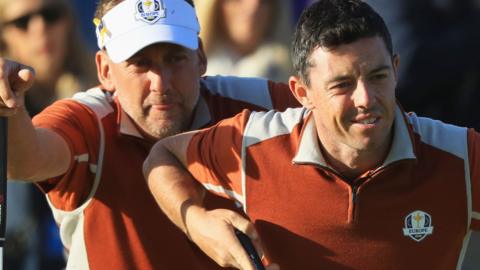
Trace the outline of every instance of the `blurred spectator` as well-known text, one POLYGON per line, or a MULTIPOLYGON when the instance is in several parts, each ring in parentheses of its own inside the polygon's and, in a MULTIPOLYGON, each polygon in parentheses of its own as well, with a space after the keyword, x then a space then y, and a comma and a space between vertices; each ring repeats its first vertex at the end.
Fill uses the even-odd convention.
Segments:
MULTIPOLYGON (((0 49, 1 55, 21 62, 31 66, 36 70, 36 78, 35 85, 27 92, 26 101, 27 110, 33 116, 57 99, 70 96, 79 89, 85 89, 96 84, 96 71, 94 63, 90 61, 93 57, 85 50, 83 41, 79 39, 77 27, 69 0, 18 0, 14 1, 0 0, 0 49)), ((58 230, 49 210, 42 193, 32 186, 15 182, 9 182, 7 230, 5 253, 5 269, 62 269, 64 266, 63 249, 57 233, 51 233, 52 230, 58 230)))
POLYGON ((76 91, 92 85, 96 75, 92 59, 85 50, 84 44, 78 37, 72 11, 68 0, 18 0, 14 1, 0 0, 1 41, 0 46, 2 55, 13 59, 31 66, 36 70, 36 85, 27 94, 27 107, 31 115, 35 115, 47 105, 58 98, 69 97, 76 91))
POLYGON ((477 0, 388 0, 367 0, 384 18, 391 31, 395 51, 399 53, 401 61, 399 72, 399 85, 397 91, 397 96, 406 110, 413 111, 420 115, 439 119, 445 122, 475 128, 480 132, 480 108, 477 104, 480 94, 480 57, 478 53, 480 46, 480 16, 477 0))
POLYGON ((291 15, 291 2, 287 0, 197 0, 195 3, 201 26, 201 36, 208 60, 207 75, 217 75, 256 76, 286 82, 291 73, 291 65, 289 53, 289 40, 292 28, 291 15))

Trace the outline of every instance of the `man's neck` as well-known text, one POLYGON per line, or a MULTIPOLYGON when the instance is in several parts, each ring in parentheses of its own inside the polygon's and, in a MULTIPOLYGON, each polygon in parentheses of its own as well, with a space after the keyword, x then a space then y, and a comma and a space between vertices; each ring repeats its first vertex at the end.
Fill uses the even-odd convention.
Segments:
POLYGON ((361 150, 355 149, 347 145, 337 145, 326 143, 322 143, 322 139, 320 137, 320 142, 322 154, 329 165, 349 181, 353 181, 370 170, 373 170, 381 166, 386 158, 390 149, 393 135, 393 133, 386 142, 376 148, 367 150, 361 150))

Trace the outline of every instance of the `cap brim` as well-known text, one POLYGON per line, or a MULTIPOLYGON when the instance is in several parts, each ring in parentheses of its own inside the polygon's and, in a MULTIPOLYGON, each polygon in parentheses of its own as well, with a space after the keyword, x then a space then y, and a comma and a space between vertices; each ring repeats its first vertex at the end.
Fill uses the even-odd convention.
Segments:
POLYGON ((128 59, 143 48, 156 43, 170 43, 175 44, 194 50, 198 49, 198 37, 196 32, 190 29, 183 27, 171 25, 146 25, 142 27, 134 29, 128 33, 123 34, 123 35, 112 40, 105 46, 108 54, 111 60, 116 63, 122 62, 128 59))

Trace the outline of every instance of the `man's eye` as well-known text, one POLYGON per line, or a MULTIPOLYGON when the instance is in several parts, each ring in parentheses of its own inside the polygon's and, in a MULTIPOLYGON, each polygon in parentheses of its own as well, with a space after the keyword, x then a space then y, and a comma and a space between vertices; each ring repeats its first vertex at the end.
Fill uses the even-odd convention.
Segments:
POLYGON ((339 83, 338 83, 332 86, 332 89, 346 89, 351 87, 352 85, 352 83, 350 82, 341 82, 339 83))
POLYGON ((371 78, 374 80, 382 80, 388 77, 388 75, 383 73, 379 73, 381 74, 374 74, 371 78))

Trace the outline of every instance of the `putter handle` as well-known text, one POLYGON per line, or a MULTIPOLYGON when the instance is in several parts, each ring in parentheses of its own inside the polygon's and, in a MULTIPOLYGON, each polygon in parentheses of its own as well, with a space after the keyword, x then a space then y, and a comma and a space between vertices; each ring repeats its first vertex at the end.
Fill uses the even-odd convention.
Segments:
POLYGON ((236 235, 245 251, 246 251, 252 262, 256 270, 265 270, 265 268, 253 244, 252 243, 250 238, 245 234, 239 230, 235 228, 234 230, 236 235))
POLYGON ((4 269, 3 268, 3 252, 5 240, 6 222, 6 212, 7 182, 7 128, 7 117, 0 117, 0 270, 4 269))

